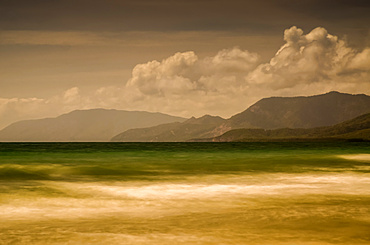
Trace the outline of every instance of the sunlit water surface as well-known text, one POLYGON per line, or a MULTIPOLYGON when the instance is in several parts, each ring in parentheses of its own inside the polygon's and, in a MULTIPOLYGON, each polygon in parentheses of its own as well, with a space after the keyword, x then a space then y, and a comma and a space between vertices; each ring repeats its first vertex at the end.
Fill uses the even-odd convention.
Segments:
POLYGON ((0 244, 245 244, 370 244, 370 143, 27 143, 0 143, 0 244))

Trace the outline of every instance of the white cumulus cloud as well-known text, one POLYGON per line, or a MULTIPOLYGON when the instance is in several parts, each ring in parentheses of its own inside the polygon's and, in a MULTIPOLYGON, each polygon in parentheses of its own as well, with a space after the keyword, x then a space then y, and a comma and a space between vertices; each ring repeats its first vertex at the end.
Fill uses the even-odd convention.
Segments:
MULTIPOLYGON (((316 85, 320 88, 325 85, 335 90, 348 89, 349 83, 354 82, 358 85, 363 85, 363 91, 369 91, 369 77, 368 68, 366 71, 366 64, 370 59, 370 53, 366 50, 359 52, 352 48, 348 47, 347 43, 335 36, 328 34, 327 30, 321 27, 316 28, 309 33, 304 35, 302 30, 296 27, 293 27, 284 31, 284 39, 286 42, 268 63, 259 65, 254 71, 250 73, 246 79, 246 82, 260 84, 277 90, 284 90, 304 87, 316 85)), ((348 90, 347 92, 357 92, 348 90)))

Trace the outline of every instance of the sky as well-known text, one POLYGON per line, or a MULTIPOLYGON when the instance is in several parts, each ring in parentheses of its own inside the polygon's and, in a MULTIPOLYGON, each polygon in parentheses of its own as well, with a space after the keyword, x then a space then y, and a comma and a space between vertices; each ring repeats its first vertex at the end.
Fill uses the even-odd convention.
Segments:
POLYGON ((258 1, 240 0, 190 0, 186 1, 162 0, 0 0, 0 129, 18 120, 52 117, 77 109, 103 108, 160 112, 183 117, 200 116, 205 114, 218 115, 226 118, 242 111, 261 98, 275 96, 306 96, 333 91, 370 94, 370 2, 366 0, 299 0, 262 0, 258 1))

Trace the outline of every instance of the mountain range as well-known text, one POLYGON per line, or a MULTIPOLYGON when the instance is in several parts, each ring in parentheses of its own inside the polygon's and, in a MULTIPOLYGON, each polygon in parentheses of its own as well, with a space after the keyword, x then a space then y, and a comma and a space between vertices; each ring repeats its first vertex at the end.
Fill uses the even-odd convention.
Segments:
POLYGON ((362 94, 356 95, 334 92, 330 92, 325 94, 303 97, 274 97, 261 99, 244 111, 227 119, 207 115, 199 118, 192 118, 181 123, 174 123, 156 126, 148 128, 132 129, 113 137, 111 141, 132 142, 161 142, 184 141, 206 138, 213 138, 221 135, 230 130, 243 128, 256 129, 300 128, 310 128, 334 125, 342 122, 370 112, 370 96, 362 94))
POLYGON ((93 141, 95 142, 108 141, 117 134, 132 128, 143 127, 148 127, 164 123, 179 122, 186 120, 186 118, 176 117, 160 113, 154 113, 139 111, 109 110, 104 109, 93 109, 89 110, 78 110, 53 118, 20 121, 12 124, 0 131, 0 141, 48 142, 76 142, 93 141))
POLYGON ((325 131, 325 127, 335 125, 370 112, 370 96, 363 94, 354 95, 336 92, 331 92, 321 95, 293 97, 273 97, 261 99, 244 111, 226 119, 216 116, 207 115, 197 118, 193 117, 189 119, 162 114, 139 111, 110 110, 104 109, 78 110, 53 118, 20 121, 12 124, 0 131, 0 141, 15 142, 19 141, 50 142, 108 141, 119 142, 170 142, 193 141, 229 141, 242 140, 246 138, 264 138, 311 137, 312 132, 319 132, 315 137, 333 135, 334 131, 325 131), (315 127, 314 131, 307 130, 315 127))

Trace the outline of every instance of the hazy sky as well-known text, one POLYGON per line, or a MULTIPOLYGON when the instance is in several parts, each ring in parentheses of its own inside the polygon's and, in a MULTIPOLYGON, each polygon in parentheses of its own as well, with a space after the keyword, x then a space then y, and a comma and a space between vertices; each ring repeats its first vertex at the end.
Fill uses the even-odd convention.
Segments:
POLYGON ((158 111, 186 117, 210 114, 227 117, 243 110, 262 97, 277 96, 309 95, 336 90, 342 92, 370 94, 370 1, 320 0, 281 1, 213 0, 191 0, 185 1, 161 0, 0 0, 0 128, 16 120, 59 115, 70 110, 101 107, 118 109, 158 111))

